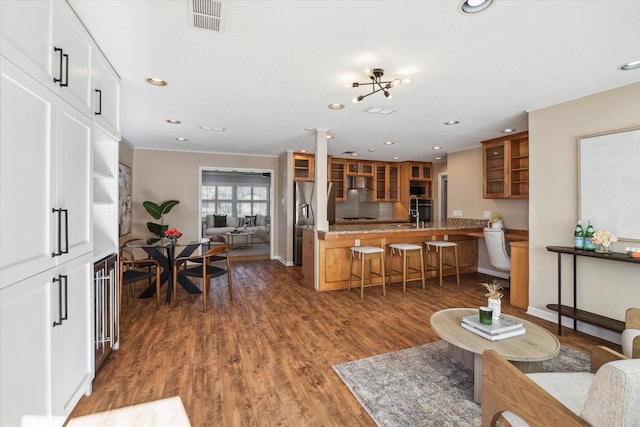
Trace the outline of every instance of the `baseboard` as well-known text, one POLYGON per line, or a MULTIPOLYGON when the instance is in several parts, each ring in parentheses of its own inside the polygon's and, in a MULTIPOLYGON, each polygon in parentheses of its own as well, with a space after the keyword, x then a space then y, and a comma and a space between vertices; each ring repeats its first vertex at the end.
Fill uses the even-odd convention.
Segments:
POLYGON ((280 256, 276 256, 271 259, 276 260, 278 261, 285 266, 289 267, 294 266, 294 265, 293 261, 287 261, 281 257, 280 256))
POLYGON ((495 271, 490 269, 482 268, 478 268, 477 270, 479 274, 480 273, 492 276, 499 277, 505 279, 509 279, 509 273, 507 273, 503 271, 495 271))
MULTIPOLYGON (((621 344, 620 333, 603 328, 584 322, 578 321, 576 329, 581 332, 619 345, 621 344)), ((535 307, 529 306, 525 313, 551 322, 557 324, 557 313, 544 310, 535 307)), ((573 329, 573 319, 565 316, 562 316, 562 325, 569 328, 573 329)))

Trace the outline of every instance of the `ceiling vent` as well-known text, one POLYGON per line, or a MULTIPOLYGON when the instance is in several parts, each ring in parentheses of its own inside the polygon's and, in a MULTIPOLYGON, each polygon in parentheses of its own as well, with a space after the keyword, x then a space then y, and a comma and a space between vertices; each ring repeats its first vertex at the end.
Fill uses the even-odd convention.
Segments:
POLYGON ((218 33, 222 32, 222 8, 223 0, 190 0, 191 12, 191 16, 193 27, 213 31, 218 33))
POLYGON ((390 107, 371 106, 373 107, 368 108, 365 112, 375 114, 388 115, 393 113, 398 110, 390 107))

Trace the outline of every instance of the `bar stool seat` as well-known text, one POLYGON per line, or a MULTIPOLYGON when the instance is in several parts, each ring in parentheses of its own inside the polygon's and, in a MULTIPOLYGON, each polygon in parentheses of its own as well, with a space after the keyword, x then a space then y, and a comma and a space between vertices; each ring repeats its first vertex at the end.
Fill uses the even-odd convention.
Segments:
POLYGON ((350 248, 351 252, 351 258, 349 266, 349 275, 348 290, 350 291, 353 276, 360 279, 360 288, 361 292, 360 299, 364 298, 365 261, 368 261, 369 281, 367 287, 378 285, 373 283, 373 275, 378 275, 381 279, 381 283, 383 290, 383 295, 386 296, 386 294, 384 260, 384 249, 372 246, 355 246, 350 248), (360 275, 355 274, 353 271, 353 265, 356 254, 360 260, 360 275), (376 259, 380 261, 380 271, 377 273, 373 271, 372 262, 376 259))
POLYGON ((394 272, 401 272, 402 274, 403 292, 406 292, 406 286, 407 282, 420 280, 422 283, 422 288, 426 290, 425 283, 425 276, 423 250, 423 246, 407 243, 395 243, 388 245, 390 249, 389 270, 389 283, 392 284, 392 276, 394 272), (419 256, 420 262, 420 268, 413 267, 409 266, 407 258, 409 256, 419 256), (402 257, 401 270, 395 270, 393 264, 393 257, 396 253, 402 257), (410 272, 420 272, 420 277, 408 278, 410 272))
POLYGON ((432 270, 436 270, 438 273, 439 281, 439 285, 442 286, 443 280, 443 267, 456 269, 456 282, 459 286, 460 282, 457 248, 457 243, 449 241, 427 241, 425 243, 427 247, 427 252, 430 252, 431 248, 434 248, 438 259, 438 265, 429 265, 427 261, 427 271, 432 270), (447 263, 443 262, 444 254, 445 249, 450 249, 453 248, 454 258, 454 264, 447 263))

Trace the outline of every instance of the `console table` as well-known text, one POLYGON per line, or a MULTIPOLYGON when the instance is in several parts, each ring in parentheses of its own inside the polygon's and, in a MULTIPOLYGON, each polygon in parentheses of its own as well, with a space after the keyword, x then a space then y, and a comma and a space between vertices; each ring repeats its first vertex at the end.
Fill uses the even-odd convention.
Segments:
POLYGON ((577 274, 576 261, 578 256, 590 258, 596 258, 608 261, 626 262, 640 265, 640 259, 628 257, 625 253, 613 253, 603 254, 590 251, 577 250, 571 247, 553 246, 546 246, 548 251, 557 253, 558 265, 558 299, 557 304, 548 304, 546 307, 558 313, 558 335, 561 335, 561 319, 563 315, 574 319, 574 323, 573 328, 576 329, 578 320, 608 329, 620 332, 624 331, 624 322, 613 319, 583 310, 577 309, 577 274), (573 255, 573 307, 566 306, 561 304, 561 292, 562 288, 561 279, 561 258, 562 254, 573 255))

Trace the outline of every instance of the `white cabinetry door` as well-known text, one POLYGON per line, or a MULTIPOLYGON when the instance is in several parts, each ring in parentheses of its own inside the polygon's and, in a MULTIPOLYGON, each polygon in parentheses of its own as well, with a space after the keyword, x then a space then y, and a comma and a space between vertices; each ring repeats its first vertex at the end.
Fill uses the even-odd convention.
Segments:
POLYGON ((92 325, 92 305, 90 299, 90 291, 92 287, 93 264, 91 256, 86 256, 55 269, 55 274, 52 279, 51 301, 52 351, 52 368, 53 414, 65 416, 69 414, 82 395, 91 391, 91 382, 93 378, 92 325))
POLYGON ((93 54, 92 79, 93 88, 94 118, 103 128, 113 135, 116 139, 120 139, 120 119, 119 115, 120 95, 120 79, 104 56, 101 53, 97 47, 94 47, 93 54))
POLYGON ((52 67, 53 77, 59 88, 57 93, 87 116, 93 116, 92 108, 91 69, 92 40, 81 22, 65 1, 53 1, 53 54, 52 67))
MULTIPOLYGON (((55 174, 56 178, 56 195, 54 208, 64 210, 56 215, 55 221, 62 217, 62 246, 68 243, 68 254, 63 254, 60 258, 61 263, 92 250, 91 234, 92 228, 91 222, 92 202, 92 161, 91 138, 92 124, 89 119, 61 100, 58 104, 57 118, 58 122, 57 153, 55 174), (68 224, 68 229, 68 236, 64 231, 68 224), (69 220, 67 225, 63 220, 69 220)), ((53 230, 60 229, 56 223, 53 230)), ((54 241, 58 239, 56 235, 54 241)))
POLYGON ((51 45, 52 29, 52 14, 53 2, 49 0, 0 0, 0 53, 13 62, 29 74, 45 85, 53 90, 55 86, 52 76, 52 67, 53 49, 51 45))
POLYGON ((4 58, 0 58, 0 86, 3 92, 0 101, 0 188, 0 288, 39 272, 55 266, 56 260, 52 255, 54 243, 52 203, 53 187, 53 174, 55 151, 56 120, 51 120, 55 113, 57 97, 4 58))

